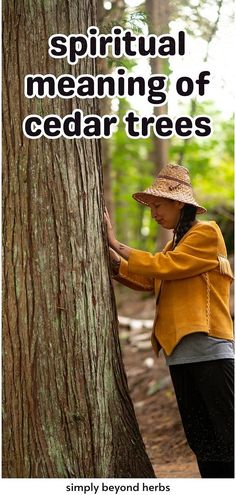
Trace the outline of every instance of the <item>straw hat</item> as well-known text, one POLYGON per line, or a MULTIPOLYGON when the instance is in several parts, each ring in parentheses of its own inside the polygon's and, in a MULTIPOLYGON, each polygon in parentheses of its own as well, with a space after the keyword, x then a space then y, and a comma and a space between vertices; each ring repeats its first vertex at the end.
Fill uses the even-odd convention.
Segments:
POLYGON ((164 166, 152 185, 144 191, 133 194, 132 197, 140 203, 149 206, 153 197, 161 197, 179 201, 196 206, 198 214, 206 213, 206 209, 198 204, 194 198, 188 169, 179 165, 167 164, 169 165, 164 166))

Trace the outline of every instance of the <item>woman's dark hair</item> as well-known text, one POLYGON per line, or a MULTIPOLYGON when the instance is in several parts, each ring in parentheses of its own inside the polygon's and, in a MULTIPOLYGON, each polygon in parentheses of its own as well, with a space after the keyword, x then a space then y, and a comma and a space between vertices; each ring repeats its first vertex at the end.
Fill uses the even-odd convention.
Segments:
POLYGON ((195 219, 197 211, 197 207, 193 205, 189 204, 186 203, 182 209, 181 212, 179 221, 174 231, 174 235, 172 245, 172 249, 174 249, 182 238, 187 232, 191 227, 193 222, 195 219))

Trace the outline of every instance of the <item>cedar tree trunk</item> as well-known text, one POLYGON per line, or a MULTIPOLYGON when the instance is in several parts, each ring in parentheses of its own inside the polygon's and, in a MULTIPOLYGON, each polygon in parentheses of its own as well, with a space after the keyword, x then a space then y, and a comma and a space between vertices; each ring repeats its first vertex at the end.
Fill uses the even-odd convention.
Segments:
POLYGON ((3 281, 4 285, 3 402, 3 476, 29 478, 80 477, 155 477, 144 447, 128 392, 118 339, 116 311, 108 264, 106 235, 103 220, 104 205, 99 140, 27 139, 22 133, 22 120, 29 114, 46 115, 54 112, 62 117, 79 107, 85 114, 96 113, 95 100, 27 99, 23 93, 23 77, 29 73, 78 74, 87 73, 96 74, 95 59, 84 58, 75 66, 68 66, 65 59, 51 59, 48 54, 48 37, 57 33, 85 33, 88 26, 96 23, 96 0, 65 1, 55 0, 3 0, 3 44, 4 48, 3 79, 4 98, 3 105, 4 128, 3 137, 4 164, 3 177, 3 281))

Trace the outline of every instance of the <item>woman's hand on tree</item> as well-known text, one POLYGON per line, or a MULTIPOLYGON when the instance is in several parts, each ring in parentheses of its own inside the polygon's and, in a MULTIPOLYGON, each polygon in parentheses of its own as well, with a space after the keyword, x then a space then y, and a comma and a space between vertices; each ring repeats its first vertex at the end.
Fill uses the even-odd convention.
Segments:
POLYGON ((105 206, 104 217, 104 218, 106 222, 107 228, 108 240, 109 246, 113 247, 114 248, 118 243, 118 242, 115 237, 113 230, 113 229, 109 215, 107 208, 105 206))
POLYGON ((117 275, 119 273, 119 269, 121 260, 121 257, 110 247, 109 246, 109 250, 111 265, 113 274, 117 275))
POLYGON ((130 252, 131 252, 131 248, 121 243, 117 240, 116 239, 113 230, 109 214, 106 207, 105 206, 104 217, 107 226, 108 242, 110 247, 123 257, 124 259, 128 260, 130 252))

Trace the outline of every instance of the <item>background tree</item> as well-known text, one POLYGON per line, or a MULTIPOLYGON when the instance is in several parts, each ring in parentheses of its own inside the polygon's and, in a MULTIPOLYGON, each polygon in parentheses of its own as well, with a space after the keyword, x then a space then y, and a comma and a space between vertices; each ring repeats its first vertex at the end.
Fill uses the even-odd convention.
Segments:
MULTIPOLYGON (((111 31, 112 26, 121 24, 124 13, 125 7, 125 0, 113 0, 111 3, 111 9, 107 11, 104 7, 104 0, 98 0, 97 8, 98 14, 98 25, 100 29, 100 32, 104 33, 111 31)), ((111 172, 111 149, 109 140, 102 138, 101 141, 101 151, 103 168, 104 188, 105 201, 111 218, 113 221, 113 207, 114 205, 112 195, 111 172)), ((99 100, 100 115, 108 115, 112 113, 111 108, 111 98, 105 97, 99 100)), ((105 75, 110 73, 111 65, 109 62, 110 58, 99 58, 97 66, 98 68, 98 73, 105 75)))
MULTIPOLYGON (((171 0, 146 0, 147 21, 148 23, 149 33, 153 33, 159 36, 162 34, 169 32, 169 27, 171 0)), ((169 139, 161 139, 153 135, 153 150, 152 157, 155 168, 155 175, 157 175, 160 171, 168 162, 168 157, 169 139)), ((168 62, 160 57, 150 58, 151 74, 168 74, 169 72, 168 62)), ((167 104, 159 106, 155 106, 153 114, 158 117, 165 114, 168 114, 167 104)))
POLYGON ((71 140, 26 139, 22 132, 22 120, 29 114, 36 113, 43 116, 52 113, 64 116, 78 106, 86 114, 97 112, 95 100, 27 99, 23 96, 23 79, 28 73, 79 74, 96 74, 95 59, 84 58, 75 66, 68 66, 65 60, 51 59, 47 52, 47 39, 54 33, 86 33, 88 25, 96 24, 96 0, 67 1, 61 0, 15 2, 5 0, 3 4, 4 91, 3 108, 4 131, 3 136, 4 167, 3 174, 3 280, 4 284, 3 399, 3 477, 49 477, 155 477, 144 447, 129 396, 117 332, 117 317, 107 261, 107 244, 103 220, 104 203, 103 199, 100 148, 97 140, 71 140))
MULTIPOLYGON (((171 0, 146 0, 146 5, 149 33, 154 33, 158 36, 169 32, 169 24, 170 16, 171 0)), ((166 139, 160 139, 153 134, 152 137, 153 144, 152 155, 152 159, 154 166, 154 176, 156 176, 160 171, 169 161, 169 146, 170 140, 166 139)), ((159 57, 150 58, 151 74, 169 74, 169 63, 165 60, 159 57)), ((171 237, 171 233, 165 229, 161 228, 160 231, 160 243, 158 243, 161 249, 171 237)), ((158 117, 162 115, 168 115, 168 109, 167 104, 159 106, 154 106, 153 114, 158 117)))

